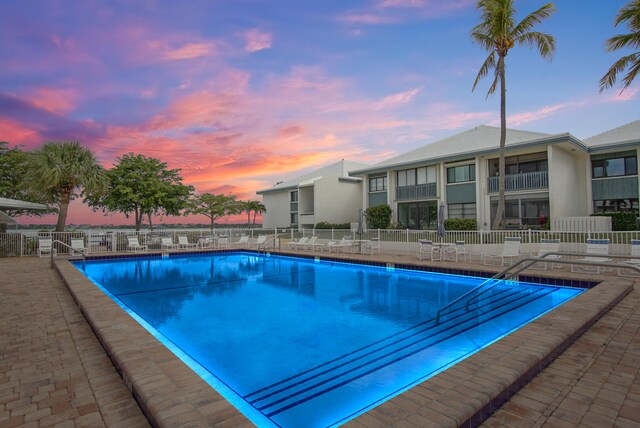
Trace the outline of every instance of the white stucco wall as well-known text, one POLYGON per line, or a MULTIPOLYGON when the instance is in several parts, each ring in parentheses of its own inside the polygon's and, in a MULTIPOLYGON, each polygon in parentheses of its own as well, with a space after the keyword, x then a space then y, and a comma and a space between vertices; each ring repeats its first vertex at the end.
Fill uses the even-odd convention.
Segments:
POLYGON ((290 190, 284 190, 282 191, 263 194, 263 204, 265 205, 266 211, 263 215, 263 228, 290 227, 290 190))
POLYGON ((314 190, 315 198, 315 222, 344 223, 357 221, 359 209, 363 207, 362 202, 363 187, 362 182, 343 181, 339 181, 337 176, 330 176, 316 181, 314 190))
POLYGON ((557 145, 549 145, 548 150, 550 218, 584 216, 588 215, 587 190, 588 180, 586 180, 585 161, 586 153, 568 151, 557 145))

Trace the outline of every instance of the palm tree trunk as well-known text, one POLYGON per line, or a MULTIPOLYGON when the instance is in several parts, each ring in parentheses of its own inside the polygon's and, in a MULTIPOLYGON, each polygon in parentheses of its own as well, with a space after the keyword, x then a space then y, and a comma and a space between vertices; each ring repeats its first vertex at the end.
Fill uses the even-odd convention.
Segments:
POLYGON ((253 212, 253 224, 256 224, 256 217, 258 212, 257 210, 253 212))
POLYGON ((493 230, 502 229, 504 221, 505 199, 505 157, 506 135, 506 85, 504 61, 504 57, 500 55, 498 63, 498 71, 500 79, 501 95, 501 129, 500 138, 499 161, 499 196, 498 205, 492 227, 493 230))
POLYGON ((58 218, 55 231, 58 232, 64 232, 68 210, 68 208, 70 201, 70 192, 62 190, 60 192, 60 205, 58 218))
POLYGON ((214 228, 214 224, 215 222, 213 217, 210 217, 210 225, 211 235, 213 235, 214 228))

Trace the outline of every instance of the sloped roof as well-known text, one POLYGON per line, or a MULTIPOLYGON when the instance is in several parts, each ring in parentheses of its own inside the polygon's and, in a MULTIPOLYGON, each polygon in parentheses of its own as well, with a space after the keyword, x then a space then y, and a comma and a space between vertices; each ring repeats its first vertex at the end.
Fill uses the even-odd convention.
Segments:
POLYGON ((635 121, 585 139, 584 142, 589 148, 600 148, 603 146, 607 146, 619 144, 636 144, 640 142, 640 120, 635 121))
POLYGON ((259 190, 255 193, 260 194, 295 188, 301 185, 309 185, 320 178, 330 176, 337 176, 340 178, 349 178, 349 171, 368 167, 369 165, 363 163, 344 160, 338 162, 294 178, 285 182, 279 183, 270 188, 259 190))
MULTIPOLYGON (((483 152, 499 150, 500 134, 500 128, 482 125, 426 145, 403 154, 388 159, 364 169, 351 171, 356 174, 365 173, 390 167, 427 161, 433 161, 445 159, 463 158, 467 155, 471 157, 483 152)), ((575 142, 579 141, 567 133, 559 134, 551 134, 511 129, 507 129, 506 136, 506 146, 513 146, 535 144, 541 144, 555 140, 570 139, 575 142)))
POLYGON ((19 200, 4 198, 0 198, 0 209, 46 209, 49 207, 44 204, 33 203, 19 200))

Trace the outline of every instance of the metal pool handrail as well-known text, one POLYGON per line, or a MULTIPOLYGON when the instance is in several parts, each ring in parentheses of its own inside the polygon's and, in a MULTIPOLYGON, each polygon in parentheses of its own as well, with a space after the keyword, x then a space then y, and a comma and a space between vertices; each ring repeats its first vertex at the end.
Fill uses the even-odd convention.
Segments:
POLYGON ((86 258, 85 249, 78 249, 74 248, 67 244, 59 240, 54 240, 52 241, 51 262, 52 266, 53 264, 54 254, 55 252, 53 248, 53 243, 58 243, 65 247, 69 249, 73 252, 77 252, 81 253, 82 257, 83 269, 85 268, 86 264, 86 258))
MULTIPOLYGON (((520 260, 514 263, 502 271, 496 274, 448 304, 438 310, 436 317, 436 324, 438 324, 443 311, 466 298, 468 298, 466 304, 467 310, 471 300, 486 292, 494 286, 499 283, 499 280, 506 280, 515 276, 524 270, 539 262, 550 262, 546 257, 554 255, 565 256, 589 257, 589 254, 581 253, 550 252, 538 257, 528 257, 520 260), (471 295, 492 281, 496 282, 480 292, 473 296, 471 295), (522 264, 519 269, 509 273, 510 269, 522 264)), ((553 258, 553 263, 592 266, 601 266, 606 267, 631 269, 640 273, 640 267, 635 265, 620 263, 613 264, 609 263, 575 260, 566 260, 553 258)), ((622 255, 608 255, 600 257, 623 259, 633 259, 640 260, 640 256, 622 255)))

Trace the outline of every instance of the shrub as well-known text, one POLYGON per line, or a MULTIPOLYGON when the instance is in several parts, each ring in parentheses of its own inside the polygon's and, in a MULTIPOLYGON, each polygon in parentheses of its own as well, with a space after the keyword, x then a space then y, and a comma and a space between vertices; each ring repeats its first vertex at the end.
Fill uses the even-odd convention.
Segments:
POLYGON ((624 212, 614 212, 600 213, 592 214, 592 216, 607 216, 612 218, 612 231, 625 231, 638 230, 638 212, 632 211, 626 211, 624 212))
POLYGON ((315 229, 337 229, 341 230, 350 229, 350 223, 331 223, 323 221, 320 222, 319 222, 315 225, 315 229))
POLYGON ((462 231, 477 230, 477 219, 473 218, 451 218, 445 220, 444 225, 446 230, 453 230, 462 231))
POLYGON ((364 213, 366 220, 368 228, 373 229, 386 229, 390 226, 391 220, 392 210, 390 206, 386 204, 381 205, 373 206, 366 209, 364 213))

